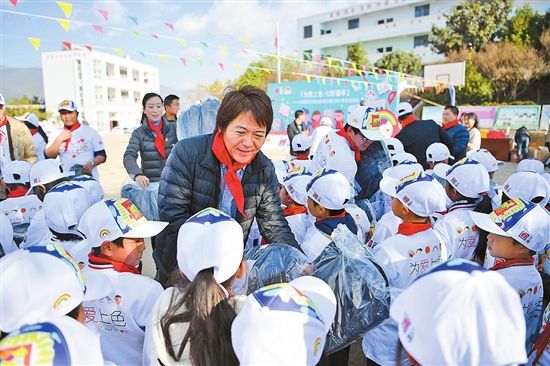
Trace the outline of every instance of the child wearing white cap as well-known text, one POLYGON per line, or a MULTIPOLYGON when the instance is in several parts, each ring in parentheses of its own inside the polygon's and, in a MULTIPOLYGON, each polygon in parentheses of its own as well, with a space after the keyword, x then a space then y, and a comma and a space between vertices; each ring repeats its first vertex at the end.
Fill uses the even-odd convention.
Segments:
POLYGON ((311 178, 311 174, 304 172, 303 169, 294 173, 291 173, 284 178, 279 191, 281 202, 285 207, 283 209, 283 214, 289 225, 295 237, 298 244, 302 244, 305 233, 308 226, 307 201, 307 193, 306 188, 311 178))
POLYGON ((48 142, 48 137, 46 133, 40 125, 40 122, 38 118, 33 112, 28 112, 23 115, 15 118, 25 124, 31 133, 32 137, 32 141, 39 161, 45 159, 44 151, 46 146, 48 142))
POLYGON ((480 236, 480 232, 471 219, 469 211, 488 213, 492 212, 492 205, 487 193, 489 186, 489 176, 487 170, 478 162, 464 157, 452 166, 441 163, 435 166, 434 171, 436 175, 446 179, 445 189, 447 196, 447 213, 435 223, 434 229, 440 237, 442 242, 447 248, 447 252, 450 258, 462 258, 470 260, 475 256, 477 261, 483 263, 480 257, 486 253, 483 245, 479 247, 482 252, 476 252, 479 242, 486 240, 484 236, 480 236))
POLYGON ((314 129, 311 137, 311 141, 310 156, 314 156, 322 139, 331 131, 333 131, 333 123, 330 117, 323 117, 320 122, 320 125, 314 129))
POLYGON ((517 294, 500 275, 491 271, 486 271, 478 264, 460 259, 453 259, 436 267, 415 281, 395 299, 390 309, 390 316, 397 323, 400 343, 408 357, 408 364, 417 365, 513 365, 522 364, 527 361, 523 340, 525 329, 521 305, 517 294))
POLYGON ((491 200, 493 209, 494 209, 500 206, 501 202, 498 191, 499 187, 494 180, 494 174, 504 163, 501 161, 496 160, 492 153, 486 149, 479 149, 471 154, 469 157, 471 159, 477 161, 484 166, 487 170, 489 174, 490 180, 490 187, 488 193, 491 200))
POLYGON ((163 292, 152 310, 152 318, 150 324, 146 329, 146 335, 143 364, 184 365, 237 365, 238 361, 231 346, 231 325, 245 298, 240 296, 232 297, 229 291, 235 278, 240 278, 245 274, 246 266, 243 260, 243 232, 239 224, 229 216, 215 208, 207 208, 190 217, 179 229, 177 243, 177 258, 179 273, 177 283, 163 292))
POLYGON ((510 175, 503 185, 502 188, 502 201, 503 203, 512 198, 520 198, 526 201, 534 203, 544 208, 550 199, 550 185, 542 175, 526 171, 524 172, 518 172, 510 175))
POLYGON ((295 136, 292 140, 292 148, 295 153, 296 160, 309 160, 311 144, 311 140, 310 137, 302 134, 295 136))
POLYGON ((302 250, 309 260, 313 261, 332 240, 331 236, 334 229, 340 224, 345 225, 353 234, 357 235, 358 229, 353 218, 344 208, 351 198, 352 187, 344 175, 334 170, 328 169, 320 169, 311 179, 306 188, 308 197, 307 205, 309 213, 316 218, 315 223, 307 229, 304 239, 301 245, 302 250))
POLYGON ((489 232, 488 237, 487 247, 491 255, 497 258, 504 258, 503 262, 497 264, 491 268, 501 274, 518 293, 522 304, 527 330, 525 343, 528 351, 538 334, 542 316, 543 286, 542 280, 534 264, 534 255, 543 249, 545 244, 550 241, 550 215, 541 207, 532 203, 516 198, 508 201, 488 215, 474 212, 469 213, 475 224, 482 229, 489 232))
POLYGON ((235 319, 231 327, 231 338, 234 350, 241 365, 318 365, 324 350, 326 337, 332 325, 336 311, 336 298, 330 287, 324 282, 316 277, 304 276, 287 283, 276 284, 264 287, 249 295, 244 306, 235 319))
POLYGON ((518 164, 516 168, 516 172, 531 172, 539 174, 543 174, 544 172, 544 163, 538 160, 534 159, 522 159, 518 164))
POLYGON ((13 239, 18 246, 25 239, 31 221, 34 215, 42 209, 42 202, 33 194, 27 194, 30 186, 30 170, 32 165, 25 161, 12 161, 5 165, 2 172, 2 177, 7 189, 7 198, 0 202, 0 212, 3 216, 8 218, 13 227, 13 239))
MULTIPOLYGON (((433 170, 434 166, 440 163, 448 164, 449 159, 454 159, 446 145, 438 142, 433 142, 426 150, 426 160, 428 167, 425 174, 434 175, 433 170)), ((435 177, 444 187, 445 183, 445 179, 438 177, 436 174, 435 177)))
MULTIPOLYGON (((381 190, 392 197, 392 212, 403 221, 398 228, 397 234, 384 240, 373 249, 373 259, 381 267, 387 278, 390 289, 394 294, 406 288, 417 278, 441 261, 442 257, 446 259, 445 248, 432 228, 430 216, 445 209, 445 192, 443 188, 432 176, 421 173, 415 172, 399 180, 391 177, 384 177, 381 182, 381 190)), ((398 338, 397 325, 394 321, 388 319, 375 328, 367 332, 363 338, 363 351, 368 358, 381 365, 391 364, 395 362, 397 350, 396 346, 398 338)))
POLYGON ((85 235, 88 247, 93 249, 89 255, 88 266, 91 270, 101 272, 108 278, 100 284, 113 287, 108 296, 99 300, 84 303, 87 316, 85 324, 99 332, 104 357, 117 364, 129 364, 136 365, 142 363, 145 329, 155 302, 162 292, 162 286, 152 279, 140 274, 139 266, 144 250, 144 238, 149 238, 156 235, 166 227, 167 223, 147 220, 130 200, 122 199, 100 201, 89 208, 82 217, 79 224, 79 231, 85 235))
POLYGON ((99 182, 95 179, 87 175, 80 175, 75 177, 71 178, 71 182, 81 186, 87 191, 91 200, 92 204, 94 204, 102 200, 104 196, 104 192, 103 188, 99 182))

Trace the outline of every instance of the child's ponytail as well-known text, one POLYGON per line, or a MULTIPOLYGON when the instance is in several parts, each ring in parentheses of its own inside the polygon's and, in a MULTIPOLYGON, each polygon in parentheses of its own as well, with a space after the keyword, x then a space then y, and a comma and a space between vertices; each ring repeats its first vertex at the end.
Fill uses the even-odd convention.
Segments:
MULTIPOLYGON (((473 260, 483 266, 485 259, 486 255, 487 243, 488 232, 485 231, 478 227, 476 228, 479 232, 479 237, 478 244, 475 249, 474 254, 473 260)), ((482 213, 487 214, 491 213, 493 211, 491 198, 486 194, 482 195, 482 199, 476 206, 473 211, 482 213)))
MULTIPOLYGON (((179 297, 173 296, 167 311, 161 319, 161 326, 166 348, 171 357, 179 361, 187 344, 190 342, 189 354, 193 365, 200 366, 229 365, 239 365, 231 345, 231 324, 236 315, 234 308, 228 303, 227 295, 213 277, 213 267, 200 271, 192 282, 185 287, 181 280, 177 285, 178 289, 173 293, 184 293, 179 297), (178 349, 174 350, 169 330, 170 326, 179 323, 189 323, 188 329, 178 349)), ((223 283, 227 285, 232 282, 233 278, 223 283)))

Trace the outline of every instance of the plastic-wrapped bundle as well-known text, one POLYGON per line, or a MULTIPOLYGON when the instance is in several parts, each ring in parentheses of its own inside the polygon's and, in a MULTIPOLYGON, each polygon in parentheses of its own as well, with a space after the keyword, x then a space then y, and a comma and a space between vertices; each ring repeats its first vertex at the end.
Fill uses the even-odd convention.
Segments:
MULTIPOLYGON (((241 282, 241 287, 245 287, 247 294, 267 285, 284 282, 289 282, 298 277, 305 275, 309 266, 306 256, 297 249, 285 244, 270 244, 266 245, 256 246, 246 252, 245 256, 247 263, 247 279, 241 282)), ((237 283, 233 288, 243 294, 243 290, 239 291, 237 283)))
POLYGON ((133 202, 147 219, 157 221, 159 220, 158 205, 158 196, 159 182, 150 183, 148 187, 143 188, 134 183, 124 185, 121 190, 121 197, 126 198, 133 202))
POLYGON ((176 123, 178 140, 185 138, 199 135, 212 133, 215 128, 216 115, 221 102, 215 98, 208 98, 201 103, 193 105, 179 115, 176 123))
POLYGON ((313 262, 313 275, 325 281, 334 291, 337 301, 337 307, 336 316, 332 327, 327 337, 327 344, 326 349, 329 354, 344 348, 361 338, 366 331, 373 328, 389 317, 390 296, 386 278, 380 268, 371 261, 372 257, 356 237, 343 225, 339 225, 332 234, 333 240, 313 262))

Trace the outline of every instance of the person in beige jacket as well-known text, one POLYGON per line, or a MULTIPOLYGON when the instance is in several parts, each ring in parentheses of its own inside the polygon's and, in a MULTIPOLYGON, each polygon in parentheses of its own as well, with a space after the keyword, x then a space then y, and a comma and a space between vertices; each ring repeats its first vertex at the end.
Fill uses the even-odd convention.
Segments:
POLYGON ((0 94, 0 130, 5 128, 6 134, 6 141, 0 138, 0 145, 2 145, 2 150, 4 150, 4 144, 9 153, 2 157, 2 161, 9 159, 10 161, 19 160, 23 160, 33 164, 37 161, 37 157, 32 139, 32 135, 26 126, 21 122, 11 117, 5 115, 5 100, 2 94, 0 94))

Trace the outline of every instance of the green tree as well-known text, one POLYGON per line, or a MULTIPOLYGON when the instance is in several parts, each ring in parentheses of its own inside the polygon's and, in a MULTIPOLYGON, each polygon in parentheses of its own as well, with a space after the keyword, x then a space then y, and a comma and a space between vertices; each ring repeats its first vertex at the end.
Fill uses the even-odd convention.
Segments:
POLYGON ((399 50, 396 51, 392 52, 385 55, 375 63, 375 66, 378 67, 403 73, 417 75, 420 73, 422 67, 421 60, 417 56, 412 53, 399 50))
POLYGON ((519 45, 530 46, 534 44, 541 34, 541 28, 543 17, 540 13, 534 11, 529 5, 525 5, 524 7, 517 9, 514 15, 506 22, 506 26, 503 32, 503 41, 510 42, 519 45))
POLYGON ((487 44, 493 42, 501 37, 504 28, 509 14, 512 8, 512 0, 494 0, 490 1, 476 0, 464 1, 461 5, 454 7, 451 14, 446 14, 446 27, 440 28, 433 25, 429 40, 437 52, 446 54, 466 48, 478 52, 487 44))
POLYGON ((355 63, 359 68, 360 66, 358 65, 364 65, 368 64, 368 61, 366 52, 364 48, 363 43, 358 42, 347 46, 347 61, 355 63))
MULTIPOLYGON (((252 62, 244 73, 233 82, 237 86, 245 84, 253 85, 267 91, 267 84, 272 83, 277 81, 277 58, 272 56, 261 56, 259 60, 252 62)), ((304 77, 298 74, 305 73, 303 64, 285 58, 281 58, 281 79, 285 81, 300 80, 304 77)))
POLYGON ((6 114, 13 117, 22 115, 28 112, 32 112, 37 116, 39 120, 46 120, 51 117, 51 113, 46 113, 43 107, 44 101, 35 96, 31 98, 24 96, 22 98, 16 99, 10 99, 6 108, 6 114))

